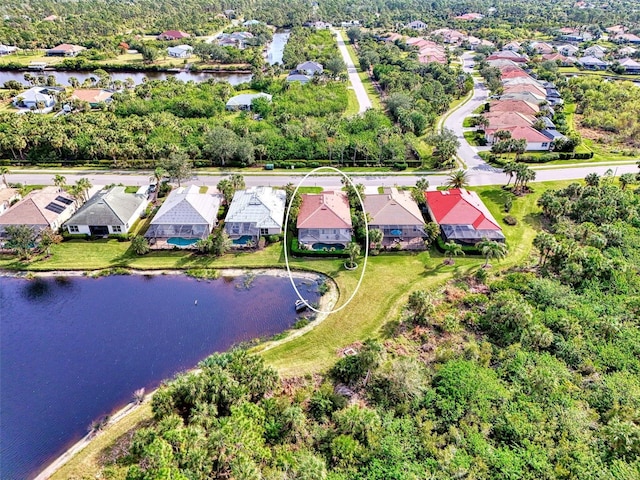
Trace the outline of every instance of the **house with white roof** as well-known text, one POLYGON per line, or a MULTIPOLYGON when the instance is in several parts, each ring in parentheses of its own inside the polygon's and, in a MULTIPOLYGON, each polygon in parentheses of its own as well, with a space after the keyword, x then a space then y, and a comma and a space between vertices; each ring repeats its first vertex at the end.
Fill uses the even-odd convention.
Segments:
POLYGON ((609 64, 601 59, 594 56, 586 56, 578 59, 578 64, 586 69, 595 70, 603 70, 607 68, 609 64))
POLYGON ((260 236, 281 234, 283 229, 285 210, 286 194, 285 190, 276 190, 270 187, 253 187, 248 189, 237 191, 234 196, 225 219, 225 231, 229 235, 236 245, 246 244, 246 240, 257 241, 260 236))
POLYGON ((586 57, 595 57, 599 59, 603 59, 606 54, 608 50, 600 45, 594 45, 590 47, 586 49, 585 48, 584 55, 586 57))
POLYGON ((409 28, 416 31, 423 30, 427 28, 427 24, 424 22, 419 20, 415 20, 406 25, 406 28, 409 28))
POLYGON ((189 45, 179 45, 177 46, 167 48, 167 52, 170 57, 179 58, 187 58, 191 57, 194 48, 189 45))
POLYGON ((305 75, 301 74, 292 74, 294 73, 290 74, 286 77, 286 82, 300 82, 301 84, 305 84, 312 80, 310 76, 305 75))
POLYGON ((566 45, 562 45, 557 48, 560 54, 568 57, 573 56, 579 51, 579 48, 573 45, 569 44, 564 44, 566 45))
POLYGON ((2 44, 0 44, 0 56, 8 55, 17 52, 18 48, 14 46, 10 46, 2 44))
POLYGON ((623 67, 625 68, 625 72, 629 74, 640 74, 640 63, 630 58, 624 58, 619 60, 619 64, 623 67))
POLYGON ((88 234, 94 236, 105 236, 111 234, 126 234, 140 216, 148 204, 147 194, 141 195, 126 193, 124 186, 115 186, 108 190, 103 190, 97 193, 88 200, 64 225, 70 234, 88 234))
POLYGON ((233 97, 228 100, 226 104, 226 109, 231 111, 236 110, 243 110, 247 111, 251 110, 252 103, 255 99, 259 98, 263 98, 270 102, 272 101, 272 95, 260 92, 256 94, 241 94, 233 97))
POLYGON ((188 187, 181 187, 173 190, 162 205, 152 220, 144 237, 152 239, 160 239, 176 237, 183 239, 203 239, 208 237, 217 224, 217 215, 221 200, 219 196, 205 193, 201 193, 198 186, 193 185, 188 187))
POLYGON ((48 87, 33 87, 17 95, 13 100, 13 105, 19 108, 28 109, 34 111, 46 113, 49 109, 55 105, 56 101, 53 95, 59 91, 59 89, 48 87))

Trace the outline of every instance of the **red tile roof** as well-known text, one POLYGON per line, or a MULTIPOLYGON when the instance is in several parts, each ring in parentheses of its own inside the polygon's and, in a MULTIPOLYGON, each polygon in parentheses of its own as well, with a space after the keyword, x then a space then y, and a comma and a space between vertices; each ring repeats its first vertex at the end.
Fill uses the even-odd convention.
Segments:
POLYGON ((328 191, 320 194, 306 194, 302 195, 302 202, 297 221, 297 228, 352 228, 350 208, 347 196, 343 191, 328 191))
MULTIPOLYGON (((523 139, 529 143, 548 143, 552 141, 546 136, 538 131, 534 128, 530 126, 509 126, 507 127, 501 128, 498 130, 503 130, 511 132, 512 139, 519 140, 523 139)), ((492 130, 488 129, 485 133, 495 133, 497 130, 492 130)))
POLYGON ((186 38, 190 37, 190 34, 181 31, 175 30, 170 30, 163 32, 160 36, 160 37, 176 39, 186 38))
POLYGON ((496 221, 475 192, 471 192, 463 189, 452 189, 443 191, 429 191, 425 192, 426 201, 433 216, 433 220, 440 225, 471 225, 477 230, 501 230, 496 221))
POLYGON ((540 111, 539 107, 526 101, 522 100, 498 100, 490 103, 490 111, 494 112, 497 111, 509 111, 518 112, 529 115, 534 115, 540 111))
POLYGON ((486 130, 492 130, 505 129, 502 127, 523 126, 529 126, 535 124, 535 117, 518 112, 508 111, 496 111, 494 112, 488 112, 482 115, 489 121, 489 126, 486 130))

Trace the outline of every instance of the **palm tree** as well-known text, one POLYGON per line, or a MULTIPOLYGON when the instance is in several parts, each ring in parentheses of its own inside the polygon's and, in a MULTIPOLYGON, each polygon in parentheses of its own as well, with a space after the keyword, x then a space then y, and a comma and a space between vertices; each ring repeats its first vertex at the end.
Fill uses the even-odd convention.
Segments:
POLYGON ((66 178, 60 174, 56 174, 53 179, 54 185, 59 188, 59 191, 62 191, 63 188, 66 184, 66 178))
POLYGON ((454 265, 453 256, 465 255, 464 251, 463 251, 461 246, 453 241, 450 241, 445 243, 443 247, 445 251, 446 258, 444 263, 450 265, 454 265))
POLYGON ((625 190, 629 184, 630 185, 635 184, 636 180, 634 174, 630 173, 625 173, 620 176, 619 180, 621 187, 622 190, 625 190))
POLYGON ((8 167, 4 166, 1 166, 0 169, 0 174, 2 177, 2 181, 5 187, 8 187, 8 183, 6 177, 6 175, 10 173, 8 167))
POLYGON ((588 174, 585 178, 585 181, 588 186, 599 186, 600 182, 600 176, 596 173, 590 173, 592 174, 588 174))
POLYGON ((149 180, 155 181, 156 188, 155 189, 153 202, 157 201, 162 180, 166 177, 167 171, 162 167, 156 167, 153 173, 149 180))
POLYGON ((383 232, 379 229, 370 229, 369 232, 369 239, 371 244, 373 245, 375 250, 380 250, 381 246, 384 236, 383 232))
POLYGON ((482 268, 487 268, 489 265, 489 260, 492 258, 501 259, 505 257, 508 252, 507 246, 503 243, 495 241, 490 240, 485 237, 479 242, 475 246, 480 250, 482 254, 485 258, 485 263, 482 268))
POLYGON ((445 185, 449 188, 455 188, 459 189, 467 186, 469 181, 467 173, 465 170, 460 169, 455 171, 450 174, 447 181, 445 185))
POLYGON ((353 268, 357 267, 357 263, 355 262, 356 258, 361 254, 361 248, 359 244, 355 242, 350 242, 346 247, 344 251, 349 255, 349 260, 348 264, 349 268, 353 268))
POLYGON ((81 197, 84 201, 88 200, 88 190, 93 186, 87 178, 81 178, 76 182, 76 186, 81 195, 81 197))
POLYGON ((508 186, 513 178, 515 171, 516 173, 517 164, 514 162, 509 162, 504 165, 503 169, 503 173, 505 173, 509 178, 507 183, 504 187, 508 186))

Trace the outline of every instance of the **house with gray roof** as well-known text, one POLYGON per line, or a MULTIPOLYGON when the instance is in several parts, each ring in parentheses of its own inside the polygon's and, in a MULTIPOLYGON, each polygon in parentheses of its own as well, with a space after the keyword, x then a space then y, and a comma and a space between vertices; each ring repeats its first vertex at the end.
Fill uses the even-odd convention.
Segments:
POLYGON ((594 56, 586 56, 578 59, 578 64, 585 69, 596 70, 603 70, 608 67, 608 63, 594 56))
MULTIPOLYGON (((69 219, 77 207, 73 197, 66 192, 52 186, 37 190, 33 190, 21 200, 10 207, 0 215, 0 239, 5 236, 5 227, 12 225, 28 225, 37 233, 48 227, 56 232, 64 222, 69 219)), ((12 200, 16 195, 11 195, 12 200)))
POLYGON ((193 185, 189 187, 181 187, 173 190, 162 205, 152 220, 145 236, 152 239, 177 237, 185 239, 203 239, 209 236, 217 223, 217 214, 221 203, 219 196, 199 192, 199 187, 193 185))
POLYGON ((408 248, 417 249, 424 248, 423 236, 425 235, 424 228, 425 221, 419 207, 408 191, 400 191, 396 188, 385 188, 382 194, 367 194, 364 200, 365 211, 372 217, 369 223, 369 229, 379 229, 383 234, 383 247, 397 246, 401 248, 408 248))
POLYGON ((145 209, 148 203, 147 195, 140 195, 125 193, 125 186, 116 186, 106 190, 102 190, 89 199, 64 225, 70 234, 88 234, 94 236, 103 236, 111 234, 126 234, 145 209))
POLYGON ((296 71, 299 73, 309 75, 319 75, 323 73, 323 65, 319 63, 312 61, 306 61, 301 63, 296 66, 296 71))
POLYGON ((231 111, 236 110, 243 110, 247 111, 251 110, 252 101, 258 98, 263 98, 270 102, 272 101, 272 95, 260 92, 256 94, 241 94, 233 97, 228 100, 226 104, 226 109, 231 111))
POLYGON ((170 57, 177 58, 187 58, 191 57, 193 51, 193 47, 189 45, 177 45, 179 46, 168 47, 167 52, 170 57))
POLYGON ((296 74, 292 73, 287 76, 286 81, 291 83, 292 82, 300 82, 301 84, 305 84, 311 81, 311 77, 301 74, 296 74))
POLYGON ((53 95, 63 90, 50 87, 33 87, 15 96, 12 103, 16 107, 46 113, 54 106, 56 102, 53 95))
POLYGON ((229 235, 236 245, 242 245, 246 240, 257 241, 260 236, 281 234, 283 230, 285 210, 286 194, 285 190, 275 190, 270 187, 253 187, 248 189, 237 191, 234 196, 225 219, 225 231, 229 235))

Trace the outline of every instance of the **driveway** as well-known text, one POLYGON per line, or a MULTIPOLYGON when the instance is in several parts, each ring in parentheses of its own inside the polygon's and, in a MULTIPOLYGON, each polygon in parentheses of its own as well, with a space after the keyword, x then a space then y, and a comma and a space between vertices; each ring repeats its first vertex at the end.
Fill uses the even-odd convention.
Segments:
POLYGON ((347 71, 350 82, 355 93, 359 104, 359 113, 363 113, 368 109, 372 108, 372 104, 363 85, 356 68, 352 61, 341 34, 336 29, 331 29, 332 33, 336 36, 338 47, 342 55, 344 61, 347 67, 347 71))

